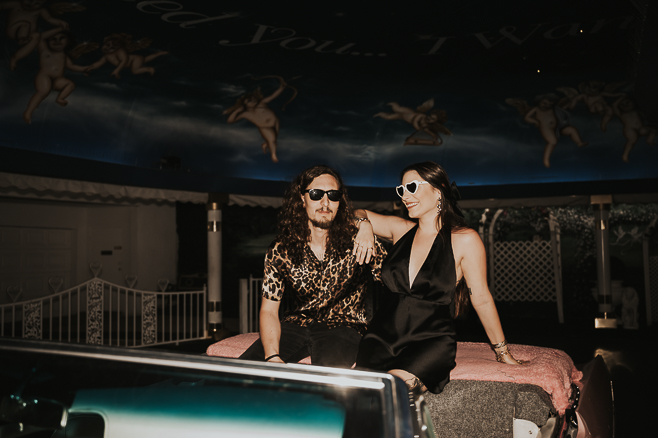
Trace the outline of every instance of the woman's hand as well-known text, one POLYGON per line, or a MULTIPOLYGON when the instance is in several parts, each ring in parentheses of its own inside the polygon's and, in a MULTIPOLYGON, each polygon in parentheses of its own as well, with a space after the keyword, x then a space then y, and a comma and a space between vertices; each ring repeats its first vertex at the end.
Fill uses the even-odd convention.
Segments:
POLYGON ((364 263, 368 264, 375 253, 374 235, 371 223, 367 220, 363 220, 358 225, 358 232, 354 242, 353 254, 355 255, 356 261, 360 264, 364 263))

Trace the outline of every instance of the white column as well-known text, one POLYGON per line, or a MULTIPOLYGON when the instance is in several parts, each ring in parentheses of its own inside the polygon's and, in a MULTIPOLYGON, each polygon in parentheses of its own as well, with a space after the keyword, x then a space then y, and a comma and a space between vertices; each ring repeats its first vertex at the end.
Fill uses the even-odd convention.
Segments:
POLYGON ((222 328, 222 307, 221 292, 222 264, 222 237, 221 230, 222 214, 220 202, 211 202, 208 204, 207 215, 208 222, 207 227, 208 272, 208 332, 211 337, 217 337, 218 333, 222 328))
POLYGON ((595 318, 595 328, 617 328, 617 323, 612 302, 610 267, 609 224, 609 212, 612 199, 611 195, 592 195, 591 200, 594 209, 595 219, 595 236, 597 255, 597 278, 599 317, 595 318))

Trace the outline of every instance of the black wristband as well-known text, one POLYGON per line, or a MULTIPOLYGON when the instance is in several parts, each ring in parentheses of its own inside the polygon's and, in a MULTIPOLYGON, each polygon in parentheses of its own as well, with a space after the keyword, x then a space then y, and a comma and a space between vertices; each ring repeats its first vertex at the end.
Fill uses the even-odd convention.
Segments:
POLYGON ((280 355, 278 354, 274 354, 269 356, 264 360, 267 362, 271 359, 275 357, 279 357, 280 359, 280 355))

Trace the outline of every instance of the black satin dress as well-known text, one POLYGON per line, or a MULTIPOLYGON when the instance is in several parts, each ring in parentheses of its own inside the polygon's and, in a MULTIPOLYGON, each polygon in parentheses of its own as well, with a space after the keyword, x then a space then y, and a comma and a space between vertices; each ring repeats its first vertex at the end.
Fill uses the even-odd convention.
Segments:
POLYGON ((417 230, 417 225, 396 242, 382 266, 382 280, 385 286, 384 295, 380 297, 378 308, 361 342, 356 367, 384 371, 401 369, 411 373, 420 379, 430 392, 439 393, 448 382, 450 372, 455 366, 456 345, 454 317, 454 300, 456 285, 455 263, 449 231, 438 233, 428 255, 414 281, 413 285, 409 284, 409 263, 412 244, 417 230))

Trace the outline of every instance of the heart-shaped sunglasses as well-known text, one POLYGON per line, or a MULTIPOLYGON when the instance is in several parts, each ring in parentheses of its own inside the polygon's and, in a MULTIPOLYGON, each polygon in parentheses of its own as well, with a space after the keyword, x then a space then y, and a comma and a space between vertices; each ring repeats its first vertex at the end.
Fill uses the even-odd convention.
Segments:
POLYGON ((402 197, 404 196, 404 192, 405 190, 411 194, 415 194, 418 189, 419 186, 425 184, 430 184, 426 181, 422 181, 414 180, 404 185, 400 185, 396 187, 396 191, 399 196, 402 197))

